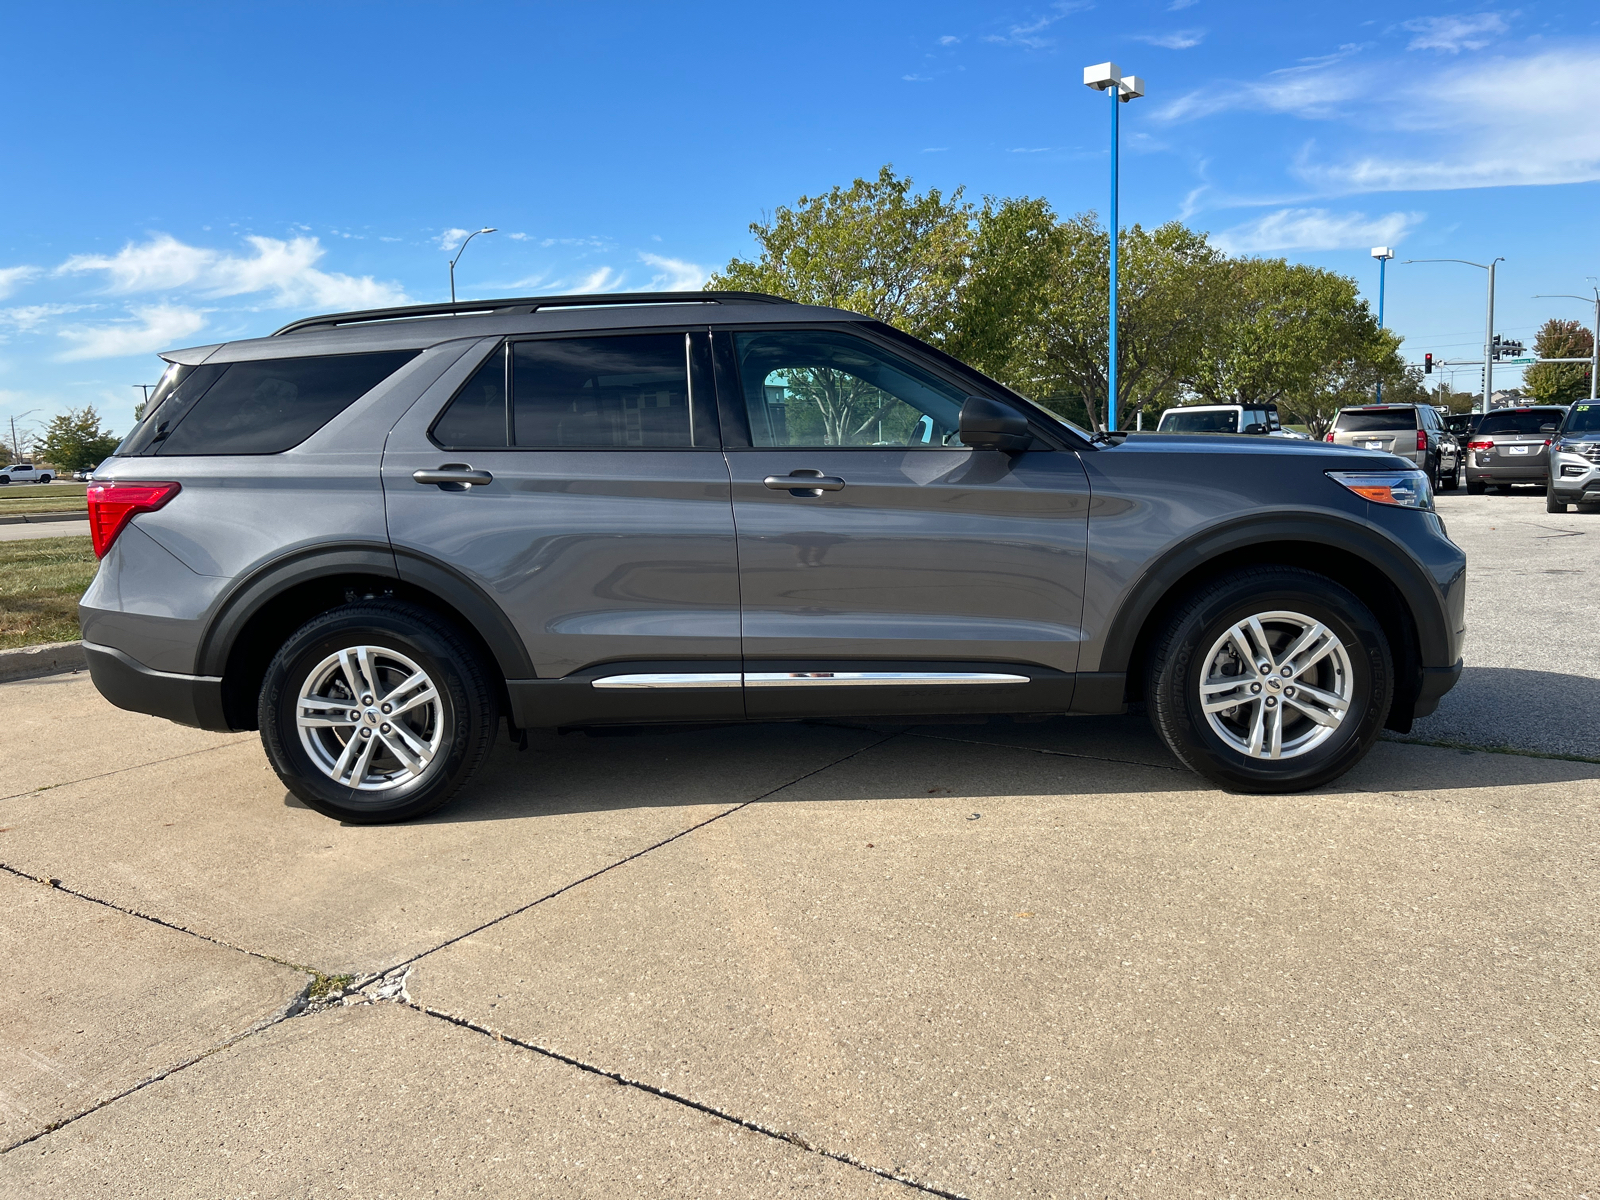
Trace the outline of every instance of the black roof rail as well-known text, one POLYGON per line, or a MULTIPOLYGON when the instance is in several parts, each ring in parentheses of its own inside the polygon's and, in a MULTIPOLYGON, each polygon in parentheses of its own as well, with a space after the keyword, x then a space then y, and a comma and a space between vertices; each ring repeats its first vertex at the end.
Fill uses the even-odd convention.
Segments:
POLYGON ((272 337, 315 329, 331 329, 355 324, 445 316, 490 315, 529 313, 548 308, 689 303, 712 304, 735 303, 788 304, 794 301, 762 293, 737 291, 680 291, 676 292, 635 292, 492 299, 406 306, 321 315, 295 321, 275 331, 272 337))

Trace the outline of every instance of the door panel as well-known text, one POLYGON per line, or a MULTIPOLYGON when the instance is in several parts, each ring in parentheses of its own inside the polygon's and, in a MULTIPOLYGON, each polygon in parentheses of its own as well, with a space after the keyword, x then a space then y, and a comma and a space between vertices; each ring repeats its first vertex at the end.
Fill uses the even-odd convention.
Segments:
MULTIPOLYGON (((553 389, 566 417, 540 422, 526 407, 528 371, 550 370, 558 349, 545 344, 539 354, 506 361, 506 378, 516 372, 518 407, 500 446, 440 448, 427 431, 457 388, 478 412, 454 409, 450 427, 476 432, 462 438, 492 436, 496 361, 508 356, 499 348, 467 385, 423 398, 390 435, 383 468, 390 538, 395 546, 423 554, 465 575, 506 612, 524 642, 540 681, 572 677, 572 687, 543 690, 562 696, 561 713, 539 724, 587 720, 590 707, 620 712, 618 693, 594 689, 588 680, 602 663, 687 663, 686 670, 738 669, 739 623, 736 553, 727 468, 716 439, 714 407, 703 397, 688 397, 698 417, 691 444, 513 449, 503 443, 532 429, 547 440, 656 437, 668 411, 685 401, 677 385, 640 384, 620 366, 605 387, 582 392, 568 381, 553 389), (466 467, 493 476, 488 484, 419 484, 414 472, 466 467), (616 392, 631 387, 619 407, 616 392)), ((673 703, 680 720, 741 717, 739 689, 699 689, 673 703)), ((690 339, 690 391, 710 391, 704 333, 690 339)))

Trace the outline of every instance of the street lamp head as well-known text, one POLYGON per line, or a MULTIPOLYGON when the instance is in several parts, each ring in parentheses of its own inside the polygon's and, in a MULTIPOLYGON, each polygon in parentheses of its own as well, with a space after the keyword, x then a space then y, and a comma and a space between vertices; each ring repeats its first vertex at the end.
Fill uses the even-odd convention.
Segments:
POLYGON ((1115 63, 1108 62, 1083 68, 1083 85, 1102 92, 1123 82, 1121 71, 1115 63))
POLYGON ((477 233, 482 234, 495 232, 498 230, 494 227, 485 227, 477 231, 477 233))
POLYGON ((1393 249, 1389 247, 1384 246, 1380 247, 1373 247, 1370 255, 1376 259, 1387 260, 1394 258, 1395 256, 1393 249))
POLYGON ((1120 82, 1118 86, 1120 101, 1126 103, 1132 99, 1141 97, 1145 95, 1145 84, 1141 77, 1135 76, 1126 76, 1120 82))

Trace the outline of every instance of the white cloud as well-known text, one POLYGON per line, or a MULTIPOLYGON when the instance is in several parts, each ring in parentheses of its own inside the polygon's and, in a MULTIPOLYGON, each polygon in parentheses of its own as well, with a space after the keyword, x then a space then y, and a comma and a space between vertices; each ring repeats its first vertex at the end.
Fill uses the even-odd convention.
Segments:
POLYGON ((1199 2, 1199 0, 1173 0, 1168 6, 1167 11, 1176 12, 1191 7, 1199 2))
POLYGON ((8 268, 0 268, 0 299, 8 297, 25 284, 42 274, 41 268, 34 266, 20 266, 8 268))
POLYGON ((1401 27, 1417 35, 1408 44, 1407 49, 1416 50, 1431 49, 1453 54, 1459 53, 1462 49, 1475 50, 1484 48, 1494 42, 1494 35, 1507 33, 1510 27, 1500 13, 1488 12, 1468 15, 1453 15, 1419 18, 1403 22, 1401 27))
POLYGON ((73 255, 55 271, 56 275, 104 272, 106 280, 104 291, 111 294, 188 290, 210 298, 266 292, 271 307, 369 308, 402 303, 408 298, 399 287, 372 278, 320 271, 315 265, 326 253, 316 237, 296 237, 288 241, 251 235, 245 239, 255 252, 245 257, 187 244, 161 233, 142 244, 129 243, 115 255, 73 255))
POLYGON ((1188 29, 1162 34, 1135 35, 1134 40, 1142 41, 1163 48, 1178 50, 1191 48, 1200 44, 1205 34, 1204 29, 1188 29))
POLYGON ((59 330, 59 336, 75 344, 74 348, 57 356, 60 361, 112 358, 152 353, 167 348, 201 329, 206 323, 205 315, 198 310, 176 305, 156 305, 132 309, 134 320, 116 322, 101 326, 79 326, 59 330))
POLYGON ((1250 254, 1289 250, 1320 250, 1363 249, 1373 246, 1397 243, 1425 217, 1420 213, 1394 212, 1370 219, 1363 213, 1334 213, 1322 208, 1285 208, 1232 228, 1214 236, 1210 241, 1220 249, 1229 254, 1250 254))
POLYGON ((48 303, 0 310, 0 320, 20 332, 28 332, 38 327, 42 322, 50 317, 84 310, 93 306, 84 304, 62 303, 48 303))
POLYGON ((902 81, 913 82, 931 82, 933 77, 914 74, 902 75, 902 81))
POLYGON ((708 268, 683 260, 642 252, 638 255, 641 261, 657 269, 657 273, 652 277, 648 290, 677 291, 700 290, 711 274, 708 268))
POLYGON ((1053 39, 1039 36, 1047 29, 1071 13, 1094 7, 1083 0, 1060 0, 1051 6, 1053 11, 1027 22, 1012 25, 1004 35, 988 35, 983 40, 994 44, 1021 46, 1032 49, 1040 49, 1053 44, 1053 39))
POLYGON ((475 231, 462 228, 451 228, 443 231, 434 239, 442 250, 447 251, 453 250, 467 237, 475 231))
POLYGON ((942 46, 948 46, 958 44, 961 40, 958 36, 946 35, 938 38, 938 44, 942 46))
POLYGON ((623 276, 607 265, 597 269, 577 283, 571 290, 573 294, 591 294, 617 290, 622 280, 623 276))

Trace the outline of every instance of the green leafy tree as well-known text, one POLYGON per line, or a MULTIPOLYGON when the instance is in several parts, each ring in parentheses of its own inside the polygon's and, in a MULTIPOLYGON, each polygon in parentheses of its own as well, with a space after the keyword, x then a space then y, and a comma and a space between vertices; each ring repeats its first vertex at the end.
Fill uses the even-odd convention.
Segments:
POLYGON ((35 449, 39 458, 63 470, 70 471, 96 466, 113 452, 120 440, 117 436, 102 428, 99 416, 92 405, 81 409, 71 409, 53 418, 35 449))
MULTIPOLYGON (((1590 365, 1582 363, 1538 363, 1528 368, 1524 376, 1524 387, 1531 396, 1543 403, 1571 404, 1590 395, 1590 365)), ((1578 321, 1550 319, 1540 328, 1535 341, 1535 354, 1542 358, 1562 358, 1587 357, 1593 353, 1593 334, 1578 321)))

